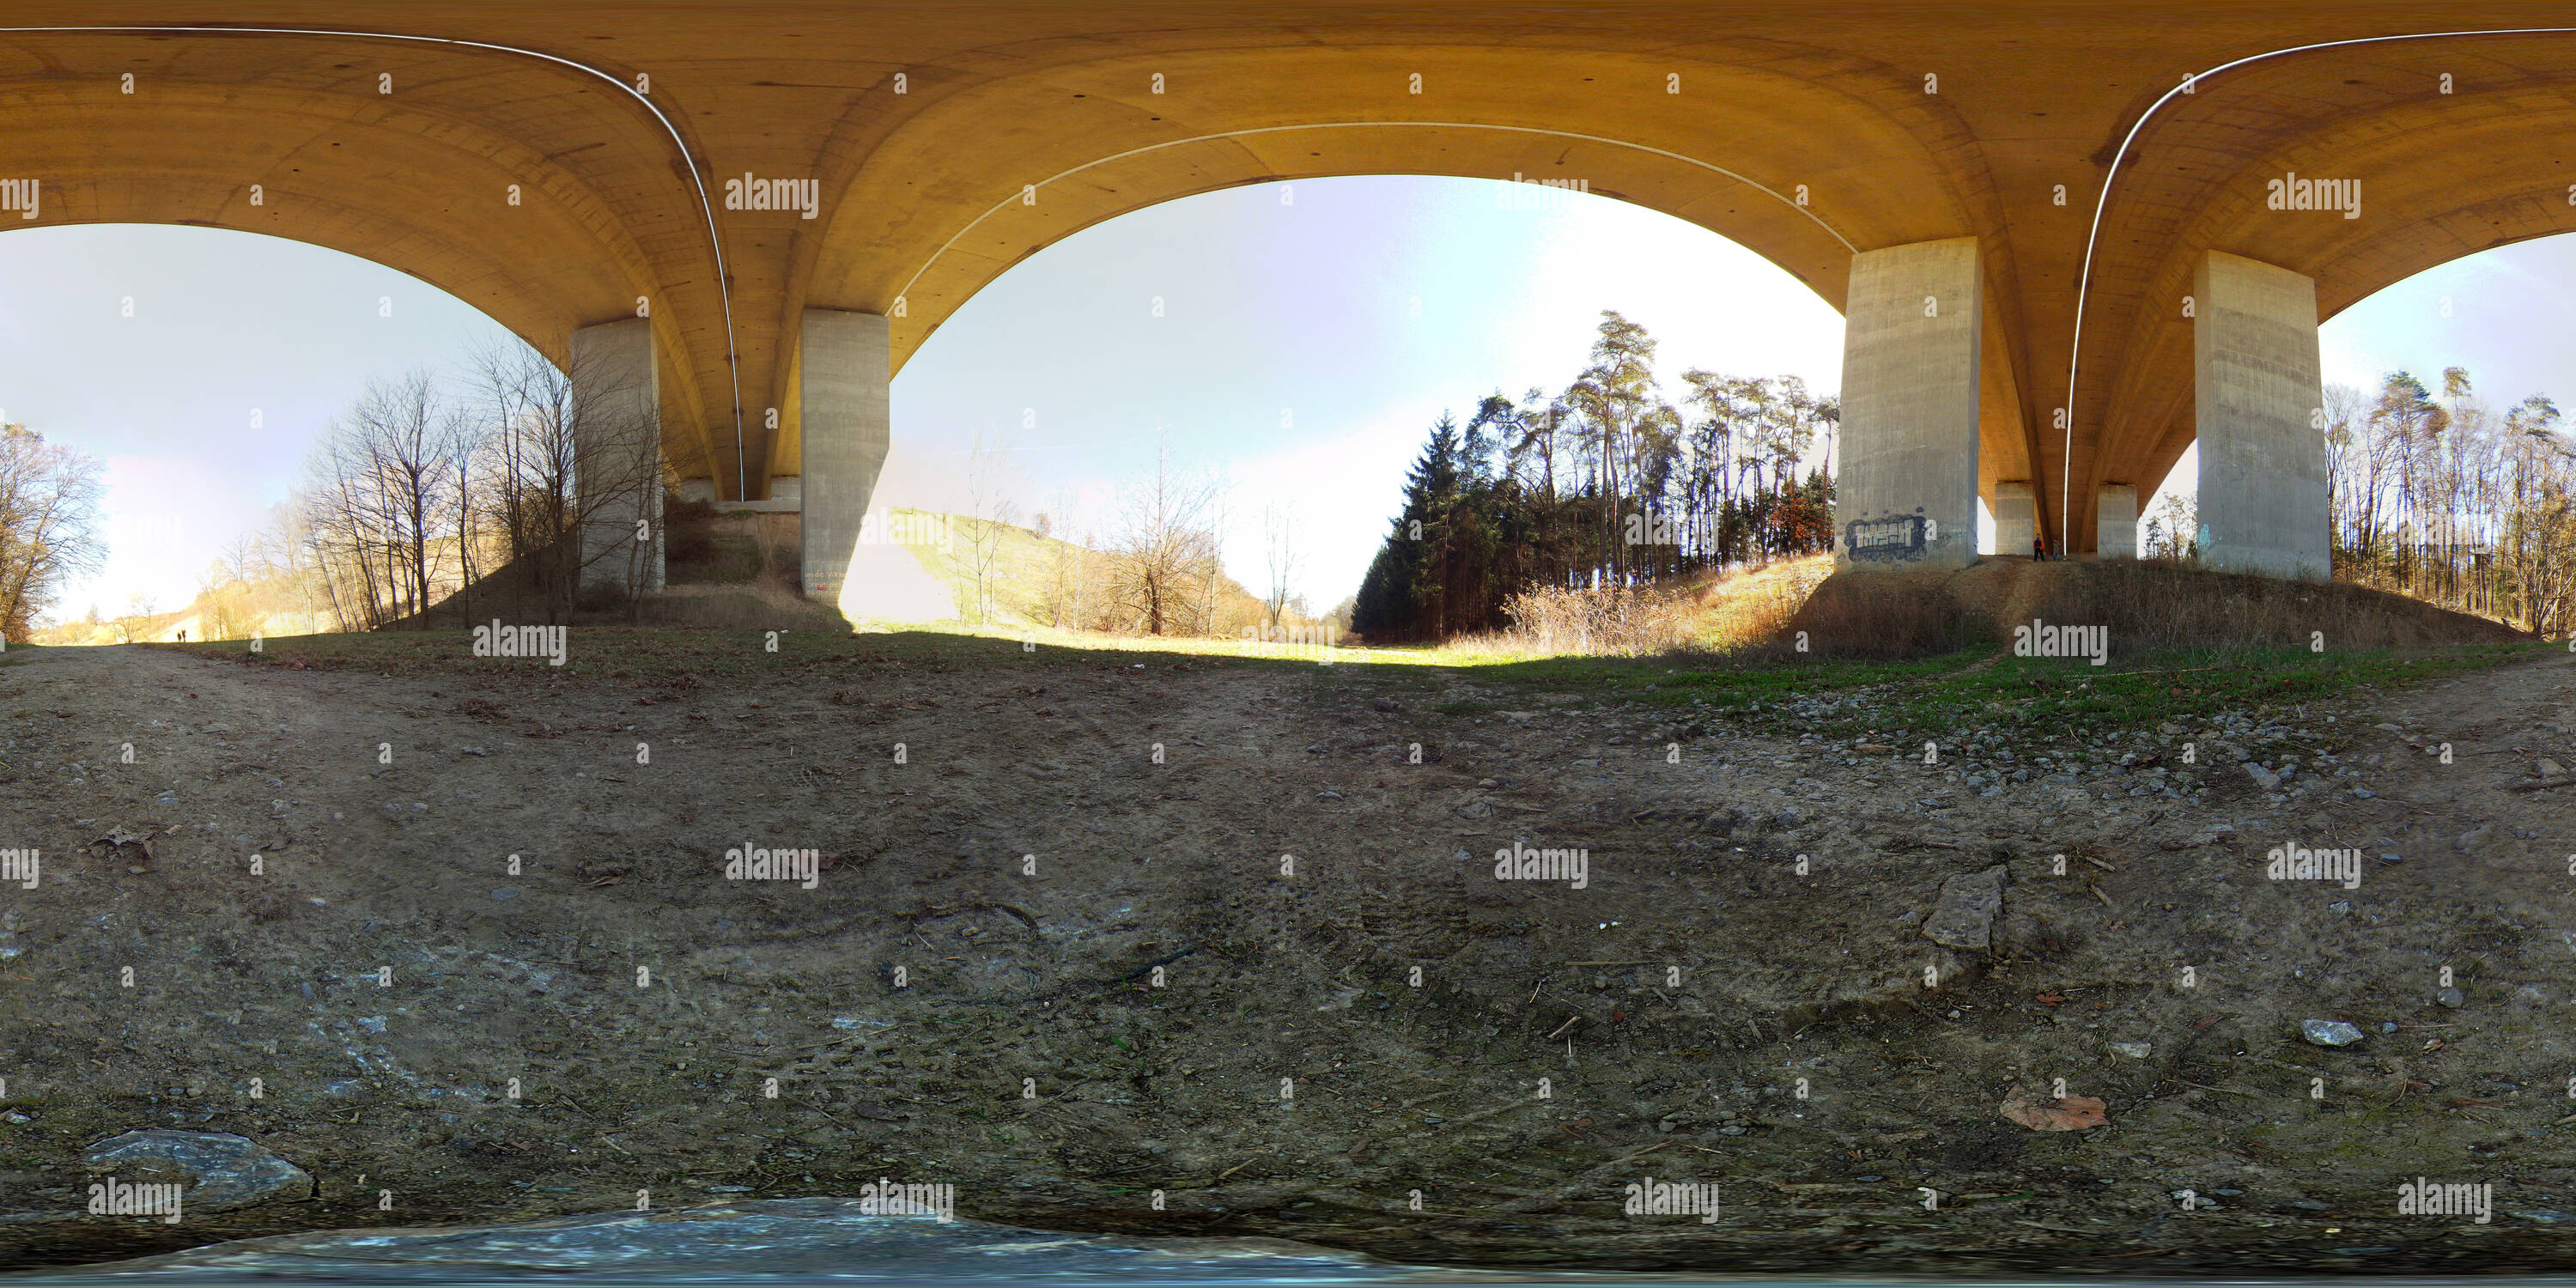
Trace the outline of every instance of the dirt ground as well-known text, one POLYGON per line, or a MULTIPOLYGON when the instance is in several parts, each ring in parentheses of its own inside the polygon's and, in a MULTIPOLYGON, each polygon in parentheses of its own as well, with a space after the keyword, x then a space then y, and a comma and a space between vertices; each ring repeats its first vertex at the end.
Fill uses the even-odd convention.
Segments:
POLYGON ((42 852, 39 888, 0 890, 0 1265, 66 1264, 299 1229, 514 1219, 744 1198, 850 1194, 876 1178, 954 1183, 961 1216, 1033 1227, 1292 1237, 1406 1261, 1761 1270, 2564 1270, 2576 1265, 2574 790, 2527 790, 2544 755, 2576 763, 2576 671, 2561 654, 2427 686, 2079 739, 1988 731, 1839 736, 1868 695, 1812 696, 1754 718, 1635 705, 1457 670, 1291 664, 860 636, 769 659, 755 631, 700 639, 741 656, 728 673, 585 671, 466 658, 424 674, 342 669, 134 648, 50 649, 0 665, 0 844, 42 852), (314 1174, 316 1194, 167 1225, 82 1215, 89 1145, 146 1126, 242 1133, 314 1174), (1921 933, 1947 879, 2008 868, 1990 950, 1941 948, 1921 933), (1717 1184, 1721 1219, 1623 1214, 1623 1185, 1649 1177, 1717 1184), (2108 1126, 2040 1133, 1998 1116, 2007 1093, 2056 1094, 2101 1098, 2108 1126), (2398 1184, 2491 1182, 2493 1221, 2398 1215, 2398 1184), (2285 844, 2362 852, 2358 885, 2266 878, 2266 852, 2285 844), (728 848, 818 849, 818 884, 726 879, 728 848), (1496 849, 1583 849, 1586 881, 1497 880, 1496 849), (2347 1019, 2367 1036, 2340 1050, 2301 1041, 2302 1019, 2347 1019))

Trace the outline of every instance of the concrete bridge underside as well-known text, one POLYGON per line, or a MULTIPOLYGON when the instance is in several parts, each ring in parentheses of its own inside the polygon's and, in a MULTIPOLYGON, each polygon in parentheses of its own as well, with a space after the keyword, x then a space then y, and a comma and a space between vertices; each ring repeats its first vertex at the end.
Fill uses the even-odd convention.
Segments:
POLYGON ((406 271, 460 296, 562 362, 582 343, 648 380, 672 477, 724 499, 796 494, 806 513, 808 591, 835 591, 885 448, 887 381, 939 323, 1002 270, 1077 229, 1171 198, 1241 184, 1312 176, 1398 173, 1563 179, 1706 226, 1777 262, 1847 314, 1844 554, 1864 564, 1958 560, 1980 496, 2013 535, 2036 533, 2078 555, 2129 533, 2136 506, 2198 437, 2208 554, 2221 564, 2295 576, 2323 575, 2322 451, 2312 433, 2318 321, 2386 285, 2463 254, 2575 227, 2576 34, 2536 31, 2298 48, 2413 33, 2576 26, 2576 4, 2361 3, 2256 14, 2234 5, 2116 3, 1962 11, 1833 0, 1774 5, 1006 3, 972 6, 783 3, 314 5, 23 1, 0 19, 8 27, 227 29, 0 31, 0 178, 42 182, 38 218, 0 211, 0 227, 115 221, 227 227, 325 245, 406 271), (2272 208, 2272 179, 2334 179, 2359 211, 2272 208), (725 181, 812 180, 794 209, 726 209, 725 181))

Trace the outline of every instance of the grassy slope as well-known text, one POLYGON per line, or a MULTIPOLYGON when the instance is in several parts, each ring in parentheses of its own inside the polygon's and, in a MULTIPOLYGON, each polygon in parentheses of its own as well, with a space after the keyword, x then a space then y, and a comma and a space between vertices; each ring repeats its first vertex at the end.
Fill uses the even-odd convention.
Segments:
MULTIPOLYGON (((1020 526, 898 508, 893 514, 909 522, 947 518, 952 526, 948 550, 928 541, 904 543, 924 569, 949 586, 961 613, 970 617, 975 598, 974 540, 979 531, 999 533, 990 571, 995 620, 987 624, 998 627, 1050 624, 1047 600, 1061 564, 1070 580, 1075 569, 1087 569, 1088 583, 1081 607, 1086 618, 1096 614, 1114 565, 1111 556, 1020 526)), ((1259 600, 1229 577, 1220 589, 1219 622, 1231 623, 1255 620, 1262 610, 1259 600)))
MULTIPOLYGON (((1729 727, 1775 733, 1944 739, 1989 725, 2018 736, 2065 736, 2243 711, 2283 709, 2366 688, 2400 687, 2564 651, 2552 644, 2503 644, 2414 651, 2161 650, 2096 669, 2079 661, 2016 658, 1990 645, 1932 658, 1890 661, 1813 658, 1559 658, 1462 664, 1429 650, 1332 649, 1328 655, 1343 678, 1433 702, 1456 681, 1469 680, 1482 694, 1438 707, 1443 715, 1469 715, 1564 699, 1661 710, 1677 723, 1720 716, 1729 727), (1833 711, 1837 699, 1850 699, 1851 714, 1833 711)), ((711 683, 753 672, 812 669, 821 681, 852 657, 948 667, 1020 664, 1028 655, 1018 640, 929 629, 853 636, 804 629, 780 635, 778 653, 766 653, 764 632, 601 626, 575 629, 561 674, 711 683)), ((405 673, 478 671, 496 663, 471 657, 468 634, 450 630, 274 638, 255 656, 237 642, 155 646, 276 665, 405 673)), ((1106 666, 1239 665, 1313 674, 1323 655, 1237 642, 1083 636, 1034 646, 1048 657, 1106 666)), ((542 661, 503 663, 554 671, 542 661)))

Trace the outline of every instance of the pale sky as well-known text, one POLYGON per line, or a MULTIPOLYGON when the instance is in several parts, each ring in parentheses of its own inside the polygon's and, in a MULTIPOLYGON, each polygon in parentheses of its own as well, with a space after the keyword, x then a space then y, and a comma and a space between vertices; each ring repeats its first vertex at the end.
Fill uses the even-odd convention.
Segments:
MULTIPOLYGON (((1021 511, 1050 510, 1060 528, 1107 536, 1116 484, 1150 469, 1158 426, 1180 467, 1218 470, 1228 481, 1227 565, 1248 586, 1263 584, 1262 510, 1273 503, 1292 513, 1304 559, 1295 585, 1320 609, 1352 592, 1398 501, 1403 472, 1443 408, 1465 417, 1485 392, 1561 387, 1580 367, 1600 309, 1617 308, 1657 336, 1668 397, 1691 365, 1744 375, 1799 374, 1820 391, 1839 385, 1840 317, 1799 283, 1731 242, 1680 221, 1606 198, 1551 192, 1548 209, 1505 208, 1509 186, 1482 180, 1373 176, 1238 188, 1160 205, 1078 233, 1013 268, 962 308, 913 358, 893 387, 895 443, 879 503, 964 509, 952 479, 977 428, 1015 448, 1021 511)), ((468 349, 499 334, 490 320, 422 282, 337 252, 252 235, 170 225, 12 228, 0 241, 0 413, 107 462, 110 566, 57 609, 119 611, 135 589, 172 608, 190 598, 212 553, 286 495, 323 423, 371 376, 456 368, 468 349)), ((2552 340, 2576 321, 2576 239, 2560 237, 2489 251, 2396 285, 2326 324, 2322 344, 2327 379, 2369 387, 2394 366, 2426 375, 2464 364, 2489 400, 2507 404, 2535 391, 2576 400, 2576 356, 2552 340)), ((2190 455, 2168 482, 2189 485, 2190 455)))

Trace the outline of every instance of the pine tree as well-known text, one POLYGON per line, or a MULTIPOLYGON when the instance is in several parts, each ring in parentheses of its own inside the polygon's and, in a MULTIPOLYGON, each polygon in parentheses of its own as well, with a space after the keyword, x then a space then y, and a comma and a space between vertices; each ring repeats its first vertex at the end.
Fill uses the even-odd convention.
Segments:
POLYGON ((1395 640, 1436 639, 1446 633, 1445 607, 1452 574, 1450 544, 1452 514, 1459 502, 1463 462, 1460 433, 1454 418, 1444 411, 1407 477, 1402 509, 1362 583, 1354 613, 1353 630, 1369 638, 1395 640))

